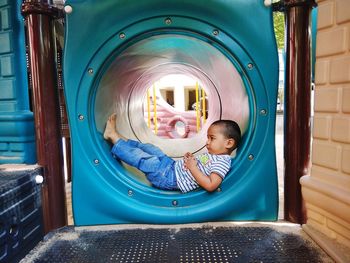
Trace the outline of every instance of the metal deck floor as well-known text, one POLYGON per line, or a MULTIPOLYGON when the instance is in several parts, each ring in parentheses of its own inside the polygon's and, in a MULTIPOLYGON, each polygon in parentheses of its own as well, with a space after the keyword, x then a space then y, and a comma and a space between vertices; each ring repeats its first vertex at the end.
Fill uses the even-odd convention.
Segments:
POLYGON ((187 227, 183 224, 182 227, 168 228, 142 228, 118 229, 99 227, 88 227, 82 228, 66 227, 51 233, 33 250, 23 259, 21 263, 33 262, 37 263, 42 262, 58 263, 75 262, 89 263, 100 262, 198 262, 319 262, 334 262, 319 247, 300 230, 285 231, 285 229, 279 230, 274 227, 261 225, 257 226, 221 226, 203 225, 199 227, 187 227))

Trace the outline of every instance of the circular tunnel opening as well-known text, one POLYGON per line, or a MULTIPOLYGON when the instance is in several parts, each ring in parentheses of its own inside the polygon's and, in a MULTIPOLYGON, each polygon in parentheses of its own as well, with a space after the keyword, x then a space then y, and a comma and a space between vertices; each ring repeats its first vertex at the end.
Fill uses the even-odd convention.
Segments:
POLYGON ((206 94, 206 89, 198 80, 183 74, 171 74, 165 76, 158 80, 149 87, 144 95, 143 109, 145 122, 148 128, 156 135, 161 138, 168 139, 182 139, 194 137, 202 129, 206 122, 208 117, 208 97, 206 94))
MULTIPOLYGON (((115 51, 105 63, 96 80, 96 93, 94 97, 94 117, 96 129, 102 134, 108 116, 115 111, 117 115, 117 131, 125 137, 138 140, 144 143, 151 143, 162 149, 166 154, 175 159, 183 156, 185 152, 200 153, 205 151, 206 133, 207 129, 212 122, 219 119, 233 119, 240 125, 243 134, 247 130, 249 123, 250 110, 247 92, 239 69, 239 65, 231 54, 224 52, 208 41, 197 37, 183 34, 167 34, 153 35, 132 43, 127 44, 121 49, 115 51), (192 80, 191 88, 187 89, 199 97, 189 107, 184 106, 183 110, 177 110, 167 102, 167 95, 163 96, 167 89, 157 87, 153 89, 154 85, 167 78, 173 80, 171 88, 174 92, 185 94, 186 87, 179 88, 179 76, 192 80), (153 102, 153 108, 147 106, 147 100, 150 106, 153 102), (160 136, 158 130, 162 132, 164 136, 160 136)), ((126 174, 134 180, 148 185, 143 175, 124 164, 126 174)), ((184 95, 181 103, 188 106, 190 100, 184 95)))

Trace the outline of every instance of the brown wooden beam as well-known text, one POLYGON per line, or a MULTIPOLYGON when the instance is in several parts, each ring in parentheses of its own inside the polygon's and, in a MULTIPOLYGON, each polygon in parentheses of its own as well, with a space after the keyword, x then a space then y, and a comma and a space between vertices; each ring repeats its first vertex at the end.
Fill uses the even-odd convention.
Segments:
POLYGON ((311 47, 310 22, 311 10, 315 3, 313 0, 285 0, 286 30, 286 69, 285 112, 285 144, 284 151, 285 165, 284 216, 287 221, 301 224, 306 222, 306 213, 301 193, 301 186, 299 182, 299 178, 309 173, 310 155, 311 125, 311 47))
POLYGON ((67 224, 64 182, 62 144, 60 130, 58 93, 57 86, 57 77, 55 61, 55 42, 53 28, 53 20, 62 12, 49 5, 46 0, 29 1, 24 2, 22 6, 22 13, 26 21, 27 38, 29 49, 30 73, 31 71, 33 90, 33 105, 36 133, 36 138, 37 156, 38 164, 43 167, 44 178, 44 182, 42 190, 42 200, 44 219, 44 228, 46 233, 50 231, 66 225, 67 224))

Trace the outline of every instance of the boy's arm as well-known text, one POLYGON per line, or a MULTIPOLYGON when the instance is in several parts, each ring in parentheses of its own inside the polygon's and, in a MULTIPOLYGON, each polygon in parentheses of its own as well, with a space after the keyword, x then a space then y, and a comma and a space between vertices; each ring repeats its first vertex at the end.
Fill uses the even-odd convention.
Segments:
POLYGON ((199 185, 207 191, 209 192, 213 192, 214 191, 218 188, 222 181, 222 179, 218 174, 214 173, 212 173, 208 176, 204 175, 197 167, 195 168, 189 169, 192 175, 196 180, 199 185))
POLYGON ((222 179, 218 174, 214 173, 212 173, 208 176, 207 176, 201 172, 199 168, 197 166, 197 160, 192 156, 194 155, 186 153, 188 154, 185 155, 185 160, 184 158, 186 168, 190 171, 192 175, 200 186, 209 192, 215 191, 218 188, 222 181, 222 179))

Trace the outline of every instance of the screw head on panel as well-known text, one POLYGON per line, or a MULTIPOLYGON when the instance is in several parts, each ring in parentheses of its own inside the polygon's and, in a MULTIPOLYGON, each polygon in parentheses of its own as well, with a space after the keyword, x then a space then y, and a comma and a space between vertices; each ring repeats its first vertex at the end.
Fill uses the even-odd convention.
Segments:
POLYGON ((253 69, 254 65, 252 63, 248 63, 248 65, 247 66, 249 70, 253 69))
POLYGON ((212 33, 214 36, 218 36, 219 34, 219 30, 215 29, 212 31, 212 33))
POLYGON ((94 72, 92 68, 89 68, 88 71, 88 72, 91 76, 94 72))
POLYGON ((79 113, 78 118, 80 121, 84 120, 84 115, 80 114, 79 113))
POLYGON ((121 39, 125 39, 126 38, 126 34, 123 32, 122 31, 119 35, 120 40, 121 39))
POLYGON ((72 6, 68 5, 67 5, 65 7, 64 5, 64 10, 66 14, 68 14, 72 13, 73 9, 72 6))
POLYGON ((260 111, 260 115, 267 115, 267 110, 265 109, 261 109, 260 111))
POLYGON ((165 24, 170 25, 172 22, 171 18, 167 18, 163 21, 165 21, 165 24))
POLYGON ((98 159, 94 159, 94 164, 98 165, 100 162, 98 159))
POLYGON ((178 205, 178 201, 177 200, 173 200, 172 203, 173 206, 177 206, 178 205))
POLYGON ((251 153, 248 157, 248 159, 252 161, 254 159, 254 155, 252 154, 251 153))

